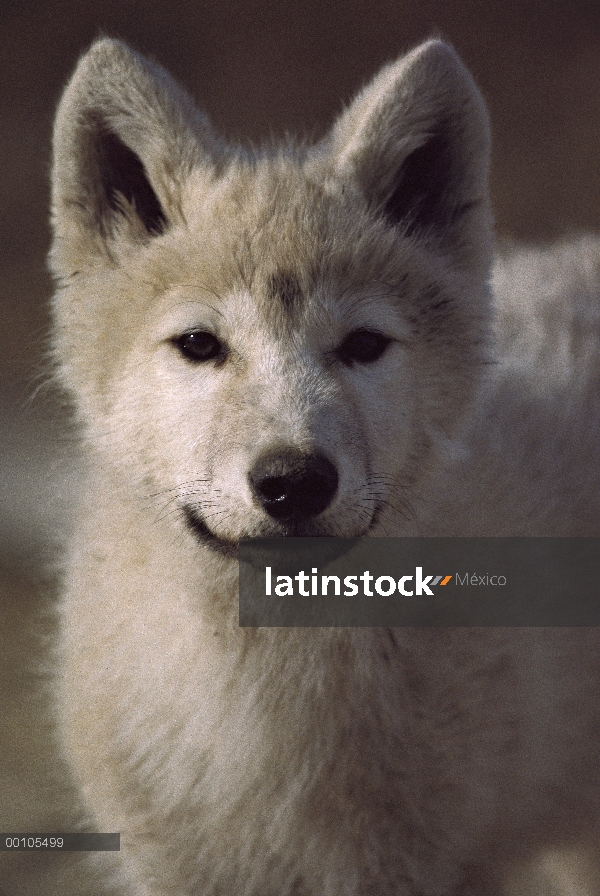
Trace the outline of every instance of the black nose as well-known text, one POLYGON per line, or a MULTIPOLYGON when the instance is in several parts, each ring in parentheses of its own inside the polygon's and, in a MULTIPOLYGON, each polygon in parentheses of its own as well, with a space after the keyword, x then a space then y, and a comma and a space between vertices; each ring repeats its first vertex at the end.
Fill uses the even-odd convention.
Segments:
POLYGON ((288 448, 268 452, 259 458, 249 474, 250 485, 255 498, 270 516, 280 521, 296 521, 316 516, 323 512, 333 499, 338 485, 338 475, 335 467, 323 454, 303 452, 297 449, 288 448))

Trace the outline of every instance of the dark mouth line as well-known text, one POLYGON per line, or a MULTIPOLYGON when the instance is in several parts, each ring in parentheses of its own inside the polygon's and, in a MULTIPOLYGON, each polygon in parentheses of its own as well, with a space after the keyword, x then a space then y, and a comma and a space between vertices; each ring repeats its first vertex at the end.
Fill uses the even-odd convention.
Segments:
MULTIPOLYGON (((186 522, 189 527, 200 542, 228 559, 239 559, 239 541, 220 538, 212 532, 200 514, 187 505, 183 505, 183 510, 186 522)), ((380 508, 377 506, 367 529, 361 536, 351 536, 352 538, 368 536, 369 532, 375 527, 378 519, 380 508)))
POLYGON ((239 553, 239 542, 220 538, 212 532, 199 514, 185 504, 183 508, 186 522, 201 543, 229 559, 238 559, 239 553))

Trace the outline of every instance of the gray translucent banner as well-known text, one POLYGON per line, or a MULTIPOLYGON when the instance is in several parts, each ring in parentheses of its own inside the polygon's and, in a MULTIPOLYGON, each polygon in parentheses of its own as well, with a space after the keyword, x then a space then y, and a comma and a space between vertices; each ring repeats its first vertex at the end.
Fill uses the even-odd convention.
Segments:
POLYGON ((71 851, 120 851, 120 833, 46 833, 42 832, 30 833, 0 833, 0 851, 62 852, 71 851))
POLYGON ((246 539, 240 542, 239 624, 244 627, 445 626, 600 626, 600 538, 283 538, 279 539, 246 539))

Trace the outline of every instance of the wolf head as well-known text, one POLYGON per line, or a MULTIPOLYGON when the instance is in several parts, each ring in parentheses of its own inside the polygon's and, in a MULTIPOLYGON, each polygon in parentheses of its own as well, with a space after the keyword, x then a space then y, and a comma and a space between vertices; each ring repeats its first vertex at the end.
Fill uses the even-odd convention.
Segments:
POLYGON ((452 49, 433 39, 384 69, 341 115, 328 137, 312 148, 287 145, 277 151, 251 152, 223 144, 186 93, 161 69, 116 40, 102 39, 82 58, 60 102, 54 136, 51 267, 57 279, 54 344, 61 381, 73 394, 91 450, 119 490, 139 495, 161 494, 174 501, 170 521, 210 547, 228 554, 241 536, 398 534, 407 528, 411 502, 436 458, 436 447, 455 435, 476 389, 485 355, 489 313, 488 279, 492 239, 487 185, 489 138, 486 110, 473 81, 452 49))

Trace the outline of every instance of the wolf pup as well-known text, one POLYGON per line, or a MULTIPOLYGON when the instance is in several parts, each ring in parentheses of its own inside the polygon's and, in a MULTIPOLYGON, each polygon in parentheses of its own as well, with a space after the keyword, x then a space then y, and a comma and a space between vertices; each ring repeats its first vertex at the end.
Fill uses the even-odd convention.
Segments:
POLYGON ((88 461, 62 595, 58 719, 67 755, 96 829, 122 832, 121 853, 98 881, 117 880, 120 893, 140 896, 441 896, 499 892, 502 865, 554 842, 575 842, 594 829, 599 809, 600 639, 593 630, 240 629, 237 624, 237 544, 242 536, 599 535, 599 247, 592 239, 545 253, 516 252, 494 267, 488 184, 489 129, 482 97, 452 49, 433 39, 387 67, 360 93, 320 144, 258 153, 227 146, 165 71, 114 40, 102 39, 82 58, 59 106, 54 139, 51 266, 56 278, 54 346, 59 380, 73 396, 88 461))

